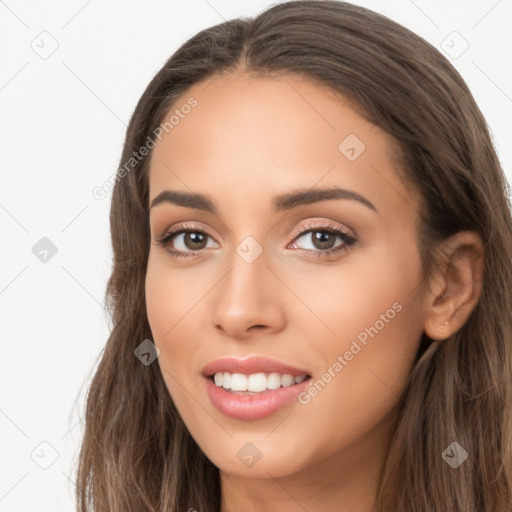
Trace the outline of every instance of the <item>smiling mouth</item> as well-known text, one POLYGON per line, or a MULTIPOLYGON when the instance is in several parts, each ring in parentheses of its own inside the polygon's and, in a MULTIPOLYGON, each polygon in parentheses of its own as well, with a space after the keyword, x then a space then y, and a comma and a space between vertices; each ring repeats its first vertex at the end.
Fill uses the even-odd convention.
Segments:
POLYGON ((250 374, 223 372, 217 372, 208 377, 216 386, 235 394, 253 395, 260 394, 277 389, 289 387, 293 386, 311 378, 311 376, 307 374, 296 376, 289 374, 283 374, 276 372, 267 373, 261 372, 250 374))

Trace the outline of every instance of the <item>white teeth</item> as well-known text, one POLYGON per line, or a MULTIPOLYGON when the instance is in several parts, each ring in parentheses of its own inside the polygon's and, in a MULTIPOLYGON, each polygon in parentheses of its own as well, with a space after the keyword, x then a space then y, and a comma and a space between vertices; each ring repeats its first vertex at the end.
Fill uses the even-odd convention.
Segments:
POLYGON ((234 373, 231 377, 231 390, 236 391, 247 391, 248 380, 247 375, 242 374, 238 373, 234 373))
POLYGON ((222 387, 223 386, 224 374, 219 372, 215 374, 214 379, 216 385, 220 387, 222 387))
POLYGON ((293 385, 294 383, 294 378, 293 376, 289 374, 286 374, 282 376, 281 380, 281 384, 283 387, 287 387, 293 385))
POLYGON ((267 378, 267 383, 266 387, 269 389, 276 389, 280 387, 281 387, 281 374, 277 373, 271 373, 267 378))
POLYGON ((267 382, 267 376, 263 373, 257 373, 249 375, 247 385, 247 390, 254 392, 261 392, 266 390, 267 382))
POLYGON ((231 389, 231 374, 226 372, 223 375, 222 383, 222 387, 227 390, 231 389))
POLYGON ((256 393, 280 388, 281 387, 287 387, 302 382, 308 375, 304 375, 295 377, 289 374, 270 373, 268 375, 262 372, 248 375, 239 373, 217 372, 214 376, 214 381, 217 386, 229 390, 243 392, 251 392, 256 393))

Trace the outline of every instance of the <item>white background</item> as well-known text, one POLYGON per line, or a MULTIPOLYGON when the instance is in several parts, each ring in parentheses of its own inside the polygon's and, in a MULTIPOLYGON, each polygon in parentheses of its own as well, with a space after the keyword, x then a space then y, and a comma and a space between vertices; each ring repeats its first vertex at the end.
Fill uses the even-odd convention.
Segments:
MULTIPOLYGON (((110 194, 101 201, 92 196, 93 188, 102 184, 117 170, 127 124, 137 101, 150 80, 176 48, 199 30, 234 17, 254 15, 272 3, 263 1, 205 0, 143 2, 83 0, 45 2, 0 0, 0 130, 1 152, 0 223, 1 229, 0 320, 0 512, 50 512, 74 510, 74 464, 82 432, 83 397, 110 329, 103 307, 105 287, 110 271, 111 253, 108 217, 110 194), (49 238, 59 251, 44 264, 33 254, 32 247, 43 237, 49 238), (51 49, 53 44, 59 47, 46 59, 37 54, 51 49)), ((455 30, 470 44, 466 51, 451 61, 466 80, 490 126, 502 164, 511 181, 512 71, 511 0, 450 1, 403 0, 385 1, 369 0, 354 2, 380 12, 418 33, 437 48, 455 30)), ((461 50, 462 38, 452 35, 454 51, 461 50)))

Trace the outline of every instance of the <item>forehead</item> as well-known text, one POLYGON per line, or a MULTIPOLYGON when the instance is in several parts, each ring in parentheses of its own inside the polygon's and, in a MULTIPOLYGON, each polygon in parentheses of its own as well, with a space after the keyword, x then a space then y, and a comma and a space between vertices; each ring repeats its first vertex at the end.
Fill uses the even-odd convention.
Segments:
POLYGON ((298 188, 336 185, 352 190, 367 190, 366 197, 373 196, 373 205, 382 201, 378 196, 389 194, 391 201, 400 201, 400 187, 403 194, 407 193, 396 172, 396 144, 390 136, 355 111, 348 100, 330 89, 298 77, 287 76, 273 77, 255 77, 240 72, 216 77, 194 85, 175 102, 165 119, 173 118, 153 151, 150 169, 150 200, 167 188, 218 194, 239 193, 241 197, 267 196, 270 208, 270 188, 277 194, 298 188))

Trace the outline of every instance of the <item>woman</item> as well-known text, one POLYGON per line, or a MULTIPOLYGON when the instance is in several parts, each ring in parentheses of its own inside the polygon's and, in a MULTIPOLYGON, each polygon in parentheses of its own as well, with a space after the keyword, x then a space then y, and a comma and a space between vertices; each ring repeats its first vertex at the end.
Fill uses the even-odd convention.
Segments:
POLYGON ((114 327, 89 391, 77 480, 79 511, 291 511, 295 510, 422 511, 507 511, 512 507, 511 484, 512 219, 506 195, 506 182, 483 117, 462 78, 436 49, 406 29, 374 12, 342 2, 295 1, 274 6, 253 19, 232 20, 203 31, 190 39, 170 58, 145 90, 130 122, 112 199, 111 220, 114 267, 107 291, 114 327))

